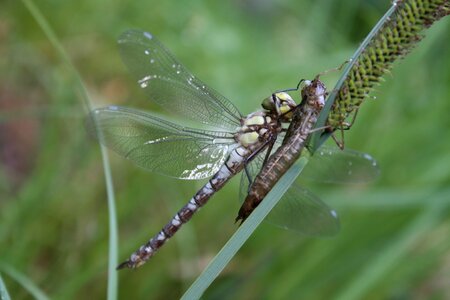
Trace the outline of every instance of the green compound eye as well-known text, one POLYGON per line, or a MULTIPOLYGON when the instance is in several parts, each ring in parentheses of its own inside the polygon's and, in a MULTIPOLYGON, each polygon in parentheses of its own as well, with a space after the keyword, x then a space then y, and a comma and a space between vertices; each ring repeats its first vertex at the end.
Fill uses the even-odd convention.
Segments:
POLYGON ((276 111, 276 106, 273 99, 272 95, 263 100, 261 104, 263 108, 269 111, 276 111))

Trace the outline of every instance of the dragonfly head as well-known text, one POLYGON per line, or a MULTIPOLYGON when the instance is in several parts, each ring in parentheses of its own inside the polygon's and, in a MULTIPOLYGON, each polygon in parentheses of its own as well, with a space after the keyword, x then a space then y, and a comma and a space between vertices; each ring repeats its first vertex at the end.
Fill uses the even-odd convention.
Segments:
POLYGON ((292 117, 292 111, 297 105, 288 93, 284 92, 277 92, 268 97, 264 99, 262 103, 262 107, 272 113, 278 116, 283 120, 290 120, 292 117))

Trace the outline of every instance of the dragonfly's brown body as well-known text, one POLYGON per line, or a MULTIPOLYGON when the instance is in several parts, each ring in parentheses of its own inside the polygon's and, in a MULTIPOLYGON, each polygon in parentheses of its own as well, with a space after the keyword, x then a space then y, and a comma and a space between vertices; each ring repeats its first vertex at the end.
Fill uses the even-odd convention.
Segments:
MULTIPOLYGON (((211 178, 165 226, 145 244, 132 254, 128 260, 118 266, 118 268, 137 268, 152 257, 218 190, 224 186, 229 179, 245 168, 246 174, 241 181, 241 196, 247 195, 249 179, 256 178, 253 188, 241 211, 239 219, 244 220, 280 177, 298 157, 324 103, 325 88, 318 78, 307 82, 302 91, 302 104, 298 107, 286 92, 276 92, 262 102, 263 109, 244 117, 230 101, 206 85, 181 65, 161 43, 149 33, 138 30, 131 30, 122 34, 118 41, 122 58, 149 99, 170 112, 205 125, 209 130, 181 126, 140 110, 117 106, 110 106, 93 110, 87 129, 104 145, 144 169, 180 179, 195 180, 211 178), (282 124, 290 123, 294 108, 296 112, 294 123, 290 125, 284 144, 266 164, 267 153, 276 147, 276 138, 286 133, 282 124), (255 176, 264 164, 265 166, 260 176, 255 176)), ((332 235, 338 231, 339 225, 336 213, 312 194, 297 185, 293 185, 278 208, 281 218, 275 219, 275 224, 306 234, 332 235), (297 218, 297 212, 302 212, 302 218, 297 218)), ((364 155, 340 155, 365 166, 373 162, 364 155)), ((335 161, 335 151, 325 151, 326 156, 335 161)), ((341 172, 350 172, 347 164, 340 167, 341 172)), ((326 172, 319 177, 327 177, 326 172)))
POLYGON ((318 75, 313 81, 308 81, 302 90, 302 103, 295 110, 293 114, 292 121, 289 127, 282 145, 276 151, 269 159, 263 168, 252 183, 251 189, 239 211, 236 221, 243 222, 258 205, 281 177, 295 162, 300 156, 304 147, 309 134, 317 121, 318 116, 325 103, 326 89, 323 83, 319 79, 318 75))
POLYGON ((183 126, 165 120, 143 111, 117 106, 99 108, 92 111, 88 129, 102 144, 147 170, 182 179, 195 180, 212 177, 171 220, 162 230, 132 254, 128 260, 118 266, 118 269, 139 267, 147 260, 192 217, 194 213, 204 206, 214 193, 224 186, 227 181, 268 148, 272 148, 282 128, 282 123, 290 122, 290 111, 297 106, 293 99, 286 92, 277 92, 266 98, 262 104, 264 110, 255 112, 244 117, 230 101, 203 83, 178 62, 164 46, 150 33, 137 30, 130 30, 123 33, 118 41, 123 61, 134 75, 139 85, 151 100, 171 112, 205 125, 213 130, 206 130, 183 126))
MULTIPOLYGON (((220 168, 216 174, 195 194, 185 206, 181 208, 167 224, 152 238, 131 255, 129 259, 118 266, 118 269, 127 268, 136 268, 142 265, 149 259, 181 228, 183 224, 189 221, 196 211, 206 204, 211 197, 226 184, 228 180, 241 171, 247 163, 268 146, 273 143, 280 132, 282 128, 279 112, 275 111, 261 111, 253 113, 248 116, 241 121, 241 128, 235 133, 235 139, 237 147, 232 150, 226 161, 220 168)), ((285 94, 275 94, 281 96, 285 94)))

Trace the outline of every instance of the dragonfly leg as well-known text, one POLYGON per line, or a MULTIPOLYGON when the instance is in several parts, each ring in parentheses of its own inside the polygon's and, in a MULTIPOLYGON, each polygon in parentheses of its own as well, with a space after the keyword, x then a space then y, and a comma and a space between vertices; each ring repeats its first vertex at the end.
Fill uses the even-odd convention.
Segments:
POLYGON ((318 77, 324 75, 328 74, 328 73, 342 70, 342 69, 346 64, 350 62, 350 60, 347 60, 345 61, 338 67, 326 70, 320 73, 319 73, 318 77))
MULTIPOLYGON (((297 91, 299 90, 301 85, 305 80, 306 79, 301 79, 298 83, 296 87, 294 88, 290 88, 278 90, 274 93, 271 95, 275 95, 277 93, 286 92, 297 91)), ((294 108, 292 108, 281 115, 282 116, 283 116, 290 113, 299 106, 303 104, 301 103, 300 103, 294 108)), ((322 75, 320 74, 319 74, 315 77, 318 78, 322 75)), ((341 68, 342 66, 338 67, 341 68)))
POLYGON ((271 150, 277 138, 277 135, 274 135, 263 143, 258 149, 249 155, 245 161, 245 163, 246 165, 251 162, 253 158, 254 158, 259 154, 269 145, 269 150, 271 150))
POLYGON ((354 113, 350 122, 351 123, 343 122, 339 128, 339 129, 341 133, 341 138, 339 141, 338 139, 333 132, 331 136, 340 149, 343 150, 345 145, 344 138, 344 130, 349 130, 353 125, 356 119, 357 114, 359 110, 359 108, 357 108, 354 113))
POLYGON ((253 181, 252 176, 251 178, 250 172, 248 168, 248 164, 246 163, 244 166, 244 170, 246 175, 249 182, 248 188, 247 189, 247 193, 249 193, 250 192, 253 181))
POLYGON ((253 153, 245 160, 244 165, 244 169, 247 177, 249 181, 248 191, 247 192, 249 193, 251 189, 251 186, 253 182, 253 180, 248 169, 248 165, 252 160, 255 157, 268 146, 268 149, 264 159, 263 166, 265 165, 272 151, 274 145, 277 138, 277 136, 276 135, 264 142, 262 146, 253 153))
MULTIPOLYGON (((284 117, 286 115, 293 112, 296 109, 301 105, 303 104, 301 103, 297 104, 294 108, 292 108, 280 115, 280 119, 284 117)), ((283 130, 286 131, 287 131, 287 129, 283 130)))
POLYGON ((300 87, 301 83, 305 81, 305 79, 301 79, 298 83, 296 87, 294 88, 290 88, 278 90, 273 94, 284 92, 298 91, 300 87))
MULTIPOLYGON (((283 93, 295 91, 298 91, 302 82, 306 80, 305 79, 301 79, 295 88, 290 88, 278 90, 273 93, 272 92, 272 97, 275 101, 277 99, 276 94, 279 93, 283 93)), ((280 115, 281 118, 288 114, 292 112, 296 107, 294 107, 285 112, 280 115)), ((278 108, 279 110, 279 105, 276 105, 277 111, 279 114, 278 108)))
POLYGON ((356 108, 356 109, 352 117, 352 119, 350 123, 346 129, 350 129, 353 125, 356 119, 357 113, 358 115, 359 108, 356 108))
POLYGON ((334 133, 334 131, 331 135, 331 137, 332 137, 334 141, 341 150, 345 149, 344 148, 344 129, 343 127, 339 127, 341 128, 339 129, 341 133, 341 138, 339 141, 338 139, 334 133))
POLYGON ((323 126, 311 129, 308 133, 308 134, 313 133, 319 131, 330 129, 332 129, 334 128, 329 125, 325 125, 327 126, 323 126))
POLYGON ((266 164, 270 156, 270 155, 272 152, 274 144, 275 144, 276 138, 274 138, 270 143, 267 150, 263 163, 262 167, 264 167, 266 164))

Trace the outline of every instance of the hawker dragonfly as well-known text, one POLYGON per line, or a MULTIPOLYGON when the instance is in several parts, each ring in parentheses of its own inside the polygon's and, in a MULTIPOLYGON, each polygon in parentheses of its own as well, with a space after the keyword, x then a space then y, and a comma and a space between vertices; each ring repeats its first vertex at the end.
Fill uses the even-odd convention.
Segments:
MULTIPOLYGON (((302 102, 293 111, 291 122, 281 146, 277 148, 274 154, 263 164, 259 163, 259 168, 252 168, 259 170, 253 182, 247 182, 250 187, 243 203, 238 213, 236 220, 243 222, 259 204, 287 170, 291 167, 300 156, 307 145, 307 140, 312 132, 321 111, 325 104, 327 94, 325 85, 321 82, 319 73, 312 81, 307 80, 301 91, 302 102)), ((298 216, 287 220, 287 212, 280 214, 275 211, 272 215, 276 215, 291 227, 296 226, 307 227, 303 216, 298 216), (299 221, 296 219, 304 219, 299 221)), ((296 194, 302 194, 302 190, 295 186, 286 192, 285 198, 291 199, 295 199, 296 194)), ((302 212, 295 207, 295 202, 282 199, 282 201, 291 203, 289 210, 302 212)), ((320 175, 324 178, 328 177, 332 172, 328 171, 320 175)), ((321 149, 318 156, 323 156, 325 150, 330 151, 332 150, 321 149)), ((352 172, 345 174, 342 178, 347 179, 353 173, 352 172)), ((346 166, 341 166, 338 170, 344 171, 346 166)), ((350 159, 347 163, 352 167, 352 162, 350 159)), ((362 178, 359 173, 356 178, 362 178)), ((372 166, 376 167, 375 160, 372 166)), ((315 223, 310 223, 309 226, 313 225, 315 223)), ((367 157, 369 162, 371 157, 367 157)), ((341 178, 338 175, 336 179, 341 178)))
MULTIPOLYGON (((262 101, 263 109, 244 116, 239 111, 230 101, 203 83, 178 62, 160 42, 149 33, 137 30, 130 30, 121 35, 118 41, 120 52, 123 60, 149 99, 169 112, 200 123, 209 129, 199 129, 179 125, 157 117, 147 112, 126 107, 110 106, 93 110, 90 115, 89 130, 106 146, 145 169, 176 178, 192 180, 210 178, 206 184, 193 196, 157 234, 130 256, 128 260, 118 266, 118 268, 135 268, 145 263, 170 238, 232 177, 244 169, 242 182, 252 182, 251 174, 257 173, 254 167, 260 168, 273 149, 279 146, 279 142, 285 131, 283 124, 289 122, 296 104, 287 92, 276 92, 262 101)), ((286 213, 302 216, 297 227, 279 220, 279 226, 290 227, 303 233, 328 235, 335 233, 339 225, 336 213, 311 193, 300 192, 277 207, 282 211, 284 205, 290 206, 295 204, 298 212, 290 211, 286 213), (305 224, 309 220, 314 222, 305 224)), ((348 169, 372 167, 374 160, 370 157, 357 153, 328 150, 321 156, 315 156, 318 163, 310 163, 321 168, 320 160, 352 161, 353 168, 349 165, 336 171, 341 175, 346 173, 347 181, 354 181, 355 176, 348 176, 348 169)), ((311 177, 315 176, 312 169, 311 177)), ((300 191, 300 187, 294 186, 300 191)))

